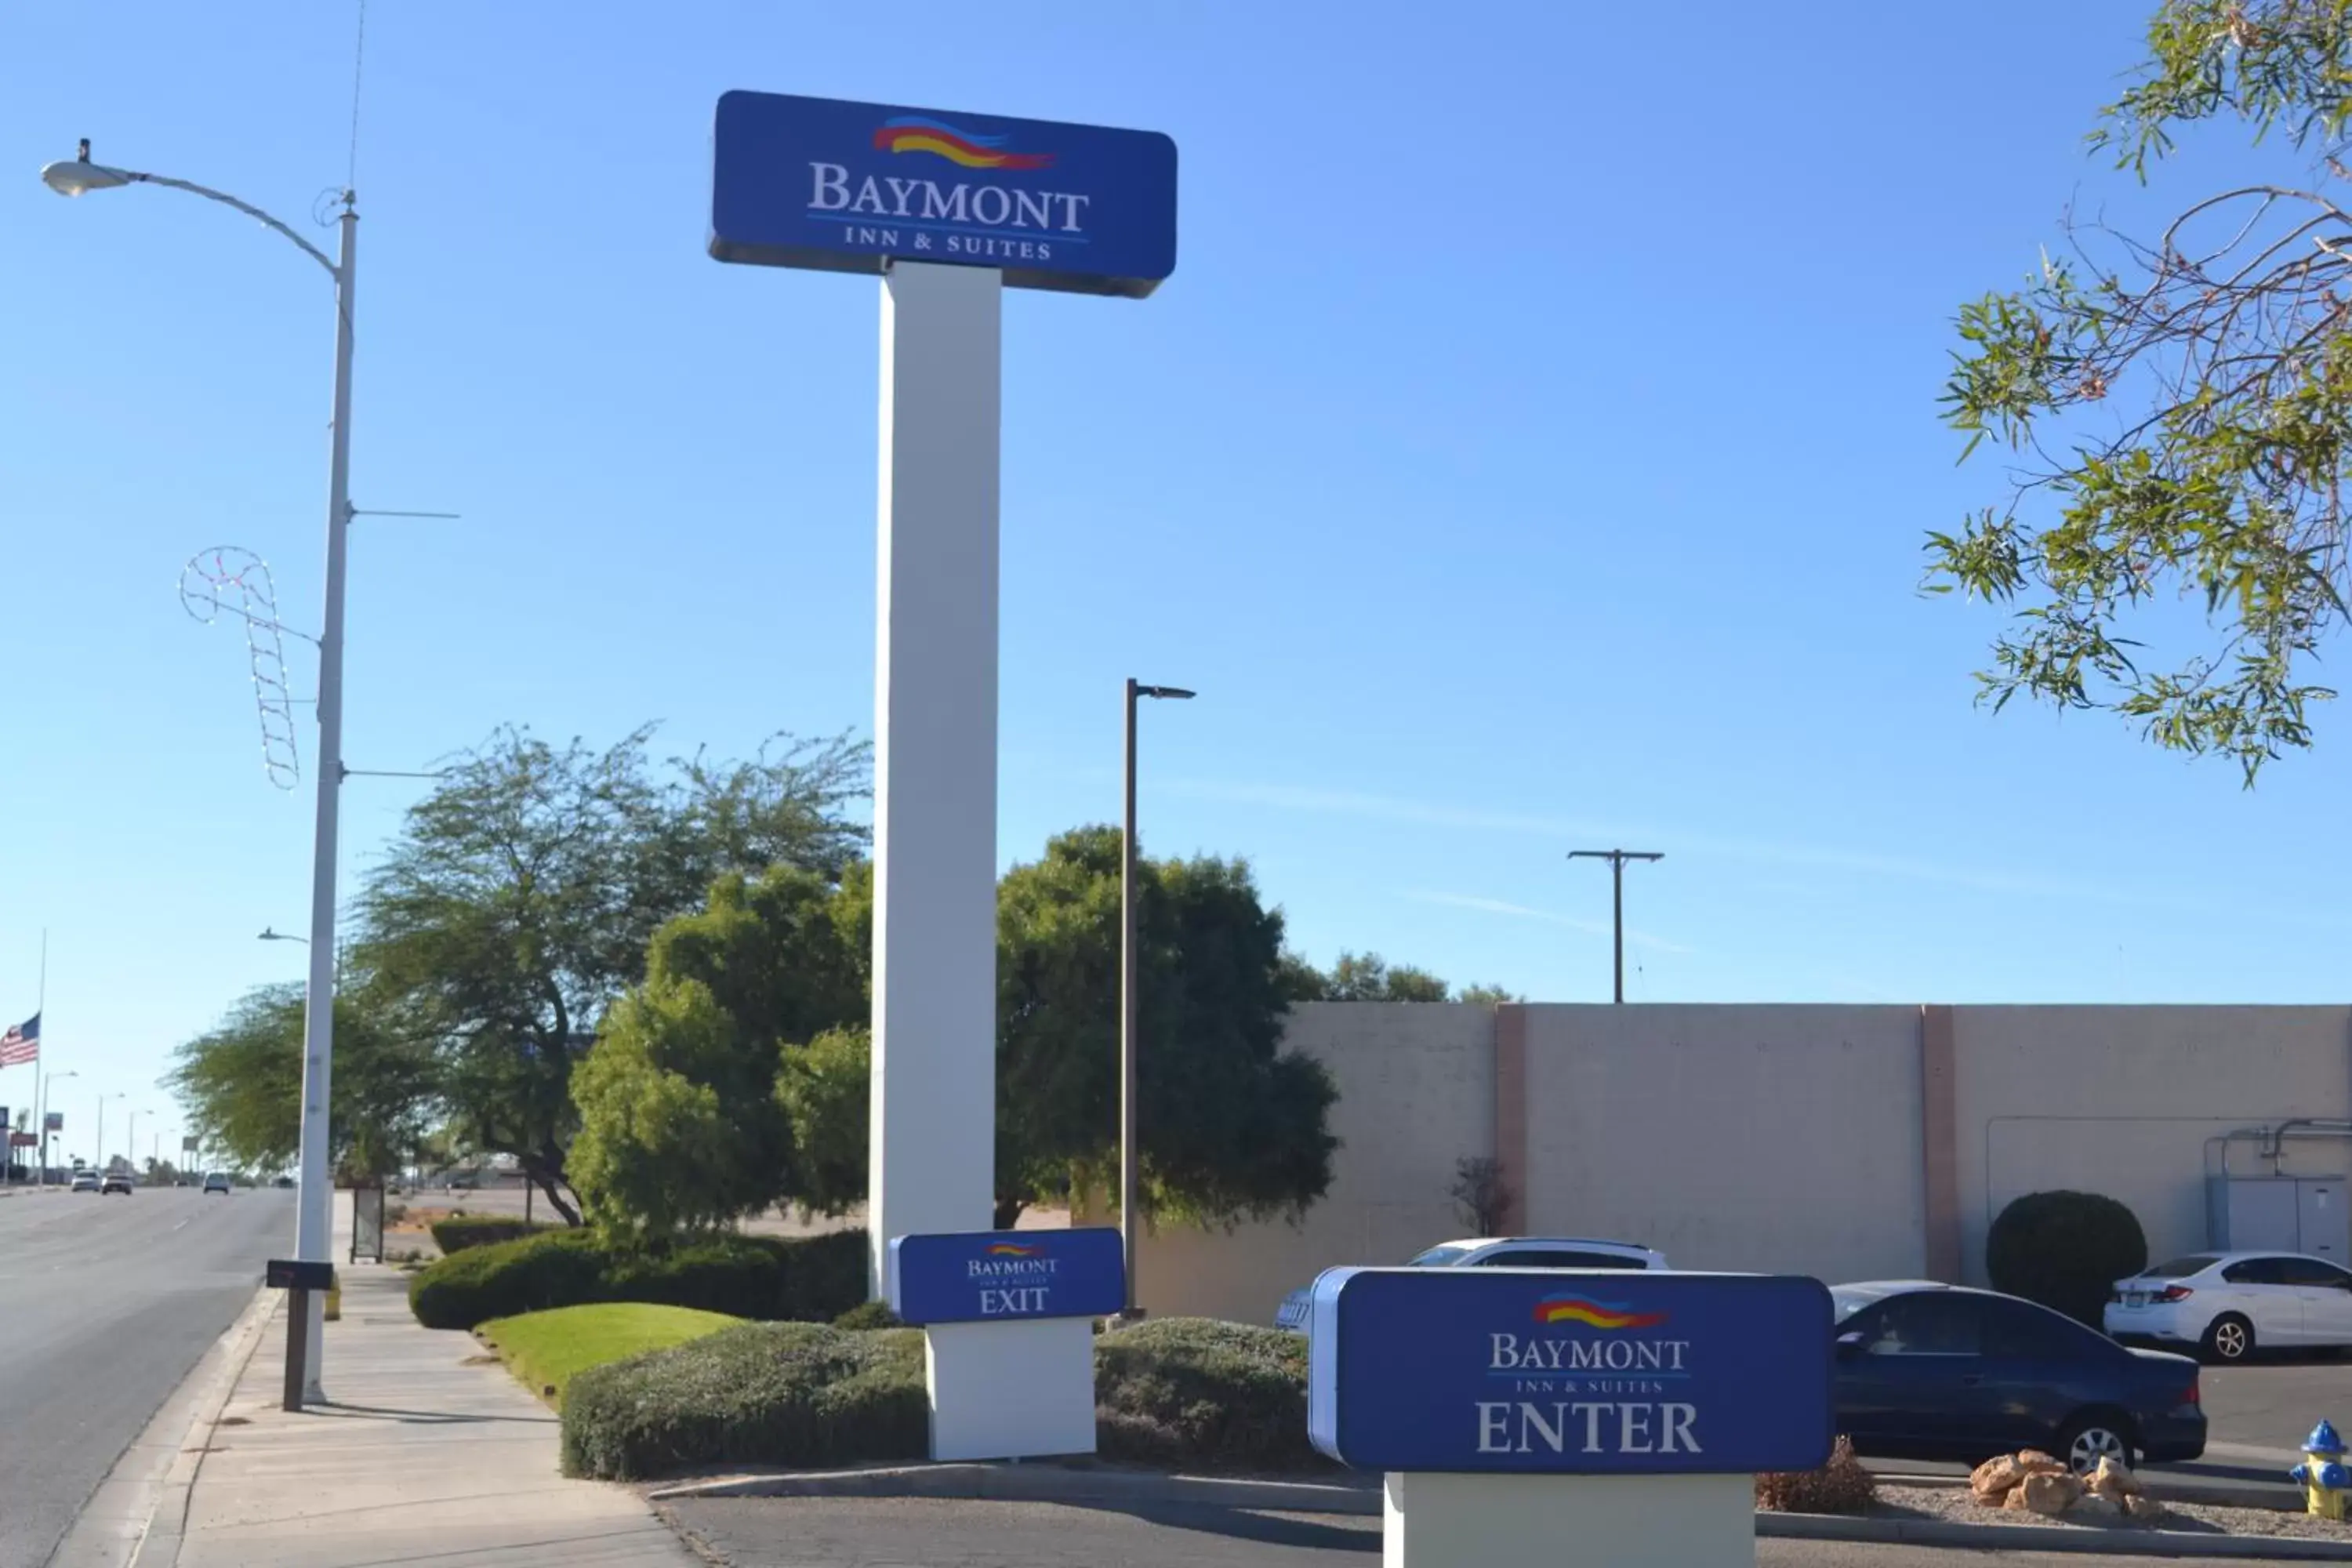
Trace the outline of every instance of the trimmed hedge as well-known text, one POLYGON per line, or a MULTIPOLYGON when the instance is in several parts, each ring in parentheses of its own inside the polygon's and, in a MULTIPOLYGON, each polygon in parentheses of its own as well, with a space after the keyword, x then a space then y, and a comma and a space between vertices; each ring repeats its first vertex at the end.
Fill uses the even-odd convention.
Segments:
POLYGON ((473 1247, 445 1258, 411 1278, 410 1307, 421 1323, 429 1328, 469 1330, 490 1319, 592 1302, 631 1301, 687 1307, 754 1320, 828 1321, 864 1300, 867 1246, 860 1230, 796 1239, 723 1234, 658 1252, 612 1247, 591 1229, 567 1229, 473 1247))
POLYGON ((1098 1449, 1104 1457, 1141 1462, 1258 1470, 1327 1468, 1330 1463, 1310 1447, 1307 1429, 1307 1340, 1275 1329, 1206 1319, 1154 1320, 1099 1337, 1096 1342, 1098 1449))
POLYGON ((2041 1303, 2096 1330, 2103 1326, 2104 1308, 2116 1280, 2139 1274, 2149 1262, 2144 1231, 2133 1212, 2119 1201, 2101 1194, 2059 1190, 2025 1194, 2008 1205, 1994 1220, 1987 1239, 1987 1271, 1994 1289, 2041 1303))
POLYGON ((863 1461, 922 1458, 929 1451, 929 1411, 922 1335, 916 1330, 857 1331, 804 1323, 761 1323, 723 1331, 685 1345, 580 1373, 569 1385, 562 1411, 562 1467, 566 1475, 631 1480, 699 1466, 737 1464, 829 1467, 863 1461))
POLYGON ((561 1224, 526 1221, 509 1217, 455 1215, 433 1222, 429 1227, 436 1245, 445 1256, 486 1245, 513 1240, 538 1234, 568 1228, 561 1224))
MULTIPOLYGON (((631 1480, 705 1466, 836 1467, 919 1458, 929 1450, 922 1336, 910 1329, 856 1331, 801 1324, 750 1324, 661 1352, 580 1373, 568 1386, 562 1411, 562 1453, 566 1474, 631 1480)), ((1213 1468, 1274 1470, 1329 1468, 1306 1440, 1306 1342, 1277 1331, 1199 1319, 1170 1319, 1101 1336, 1095 1342, 1098 1446, 1105 1458, 1213 1468)))
POLYGON ((866 1331, 890 1329, 905 1326, 886 1302, 869 1300, 832 1319, 832 1326, 838 1329, 866 1331))

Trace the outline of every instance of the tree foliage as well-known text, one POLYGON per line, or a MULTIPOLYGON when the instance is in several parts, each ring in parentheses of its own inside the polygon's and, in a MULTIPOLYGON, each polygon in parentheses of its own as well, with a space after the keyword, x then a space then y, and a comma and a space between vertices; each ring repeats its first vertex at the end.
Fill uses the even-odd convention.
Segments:
POLYGON ((754 883, 736 875, 720 879, 701 912, 669 921, 652 942, 647 980, 614 1005, 601 1037, 573 1075, 572 1091, 583 1121, 568 1166, 591 1217, 610 1233, 656 1239, 716 1226, 806 1192, 795 1151, 793 1108, 778 1083, 783 1058, 816 1037, 855 1023, 866 1010, 861 968, 835 921, 835 889, 822 875, 793 866, 777 866, 754 883))
POLYGON ((2068 222, 2066 254, 2044 261, 2022 289, 1990 293, 1958 311, 1960 347, 1943 403, 1971 451, 1989 436, 2017 458, 2005 500, 1929 538, 1929 587, 2018 606, 2016 629, 1997 639, 1979 695, 1998 708, 2020 694, 2063 708, 2112 710, 2166 747, 2235 759, 2250 785, 2263 764, 2312 742, 2312 705, 2336 695, 2313 677, 2325 643, 2344 627, 2351 580, 2344 489, 2352 412, 2352 214, 2343 203, 2347 170, 2335 155, 2352 107, 2352 0, 2166 0, 2151 18, 2141 76, 2105 113, 2093 140, 2145 180, 2187 123, 2231 116, 2261 137, 2278 130, 2309 165, 2285 183, 2254 183, 2201 196, 2149 238, 2068 222))
MULTIPOLYGON (((1337 1091, 1321 1065, 1279 1046, 1290 994, 1280 912, 1264 908, 1245 862, 1206 858, 1163 860, 1139 858, 1140 1029, 1138 1052, 1139 1169, 1144 1202, 1153 1214, 1206 1225, 1299 1211, 1327 1190, 1336 1142, 1326 1124, 1337 1091)), ((1040 861, 1013 868, 999 887, 998 1221, 1008 1224, 1024 1205, 1108 1179, 1117 1162, 1120 834, 1098 826, 1054 837, 1040 861)))
MULTIPOLYGON (((570 1083, 614 998, 645 977, 648 945, 664 921, 701 908, 714 879, 783 864, 831 877, 854 859, 865 836, 847 810, 866 792, 867 748, 842 738, 805 742, 779 736, 751 761, 718 764, 700 755, 653 764, 650 726, 598 752, 576 739, 561 749, 513 727, 451 761, 433 794, 412 809, 384 859, 367 875, 359 900, 356 958, 440 1049, 444 1100, 461 1142, 513 1156, 567 1220, 579 1215, 566 1197, 568 1148, 578 1124, 570 1083)), ((692 1009, 675 987, 648 1005, 692 1009)))
POLYGON ((1376 952, 1356 953, 1343 951, 1329 971, 1322 971, 1297 954, 1285 953, 1286 991, 1292 1001, 1435 1003, 1452 1000, 1485 1005, 1524 1000, 1499 985, 1481 984, 1464 987, 1457 993, 1444 980, 1428 971, 1412 965, 1391 965, 1376 952))
MULTIPOLYGON (((204 1146, 242 1168, 268 1171, 291 1164, 299 1149, 304 992, 299 984, 278 984, 248 991, 215 1028, 180 1046, 163 1083, 178 1097, 204 1146)), ((330 1121, 331 1162, 343 1173, 379 1176, 398 1170, 420 1142, 437 1105, 436 1078, 431 1043, 403 1033, 379 992, 363 984, 337 998, 330 1121)))

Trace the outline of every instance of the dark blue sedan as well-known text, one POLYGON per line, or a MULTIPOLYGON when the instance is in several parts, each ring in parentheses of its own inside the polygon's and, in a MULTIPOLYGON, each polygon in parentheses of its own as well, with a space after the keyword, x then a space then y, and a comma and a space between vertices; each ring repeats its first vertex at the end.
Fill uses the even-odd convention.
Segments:
POLYGON ((2018 1298, 1932 1282, 1899 1281, 1832 1286, 1837 1337, 1836 1406, 1839 1428, 1864 1456, 1970 1461, 2030 1447, 2053 1453, 2084 1472, 2106 1456, 2123 1462, 2193 1460, 2204 1452, 2206 1429, 2194 1360, 2167 1352, 2127 1349, 2056 1312, 2018 1298))

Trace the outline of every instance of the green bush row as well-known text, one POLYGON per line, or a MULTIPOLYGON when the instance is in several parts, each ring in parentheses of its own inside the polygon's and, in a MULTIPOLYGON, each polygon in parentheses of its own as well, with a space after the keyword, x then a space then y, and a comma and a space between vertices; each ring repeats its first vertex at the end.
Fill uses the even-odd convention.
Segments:
POLYGON ((828 1466, 857 1460, 915 1459, 928 1454, 929 1421, 922 1335, 916 1330, 845 1331, 816 1323, 749 1323, 666 1351, 589 1370, 575 1376, 566 1391, 561 1428, 562 1467, 569 1475, 614 1479, 642 1478, 707 1465, 828 1466))
MULTIPOLYGON (((830 1467, 919 1458, 929 1447, 922 1336, 910 1329, 852 1331, 803 1323, 761 1323, 729 1330, 677 1347, 581 1373, 569 1384, 562 1412, 562 1458, 567 1475, 632 1480, 707 1466, 830 1467)), ((1170 1319, 1103 1336, 1096 1342, 1097 1442, 1105 1458, 1215 1468, 1273 1470, 1325 1468, 1306 1439, 1305 1342, 1276 1331, 1198 1319, 1170 1319)))
POLYGON ((858 1304, 866 1293, 866 1242, 862 1230, 793 1238, 723 1235, 658 1251, 614 1247, 590 1229, 567 1229, 473 1247, 447 1256, 411 1278, 409 1303, 419 1321, 428 1328, 468 1330, 493 1318, 598 1301, 631 1301, 688 1307, 751 1319, 825 1321, 858 1304))
POLYGON ((478 1247, 516 1239, 564 1227, 559 1224, 533 1222, 507 1217, 455 1215, 433 1222, 429 1228, 436 1247, 446 1256, 478 1247))

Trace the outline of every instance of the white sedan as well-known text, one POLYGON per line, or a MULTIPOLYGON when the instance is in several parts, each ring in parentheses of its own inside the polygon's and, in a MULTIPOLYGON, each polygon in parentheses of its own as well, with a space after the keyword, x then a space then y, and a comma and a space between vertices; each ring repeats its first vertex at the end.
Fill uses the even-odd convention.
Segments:
POLYGON ((2258 1348, 2352 1346, 2352 1271, 2326 1259, 2291 1252, 2202 1252, 2174 1258, 2116 1284, 2104 1313, 2104 1327, 2112 1337, 2195 1346, 2218 1362, 2241 1362, 2258 1348))

